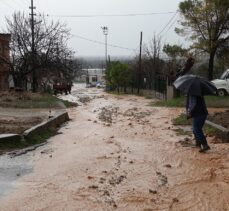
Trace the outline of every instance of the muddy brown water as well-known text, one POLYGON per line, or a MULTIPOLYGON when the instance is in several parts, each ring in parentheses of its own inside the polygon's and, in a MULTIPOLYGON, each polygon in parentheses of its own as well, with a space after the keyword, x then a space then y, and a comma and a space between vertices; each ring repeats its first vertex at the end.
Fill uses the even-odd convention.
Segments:
MULTIPOLYGON (((208 153, 200 154, 197 149, 182 146, 178 141, 183 140, 186 136, 176 136, 175 128, 171 123, 172 118, 184 110, 180 109, 158 108, 148 106, 151 100, 135 96, 114 96, 103 93, 101 89, 85 89, 81 87, 79 93, 90 96, 94 96, 92 100, 86 102, 75 108, 69 109, 69 114, 72 120, 66 125, 60 129, 59 134, 49 140, 49 144, 29 154, 30 158, 33 162, 33 171, 29 174, 22 176, 13 184, 14 190, 0 199, 0 211, 44 210, 57 211, 61 210, 78 211, 93 210, 98 211, 121 210, 125 211, 184 210, 194 210, 219 211, 229 210, 229 148, 228 144, 216 144, 210 143, 212 149, 208 153)), ((69 98, 78 101, 78 97, 74 93, 69 98)))

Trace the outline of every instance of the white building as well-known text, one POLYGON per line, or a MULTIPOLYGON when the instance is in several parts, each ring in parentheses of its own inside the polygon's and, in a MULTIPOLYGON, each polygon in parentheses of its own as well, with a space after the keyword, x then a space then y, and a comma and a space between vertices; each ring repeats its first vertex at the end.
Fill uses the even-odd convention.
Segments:
POLYGON ((97 82, 105 82, 105 69, 88 69, 86 70, 85 70, 87 74, 86 79, 86 83, 91 85, 94 86, 95 86, 97 82))

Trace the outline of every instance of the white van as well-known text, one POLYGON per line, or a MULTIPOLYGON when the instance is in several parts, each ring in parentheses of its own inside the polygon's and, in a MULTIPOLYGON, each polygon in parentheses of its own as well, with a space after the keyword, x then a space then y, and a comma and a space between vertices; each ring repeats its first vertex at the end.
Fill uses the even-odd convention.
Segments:
POLYGON ((220 79, 216 79, 212 81, 216 87, 218 91, 218 95, 221 96, 229 95, 229 69, 228 69, 221 75, 220 79))

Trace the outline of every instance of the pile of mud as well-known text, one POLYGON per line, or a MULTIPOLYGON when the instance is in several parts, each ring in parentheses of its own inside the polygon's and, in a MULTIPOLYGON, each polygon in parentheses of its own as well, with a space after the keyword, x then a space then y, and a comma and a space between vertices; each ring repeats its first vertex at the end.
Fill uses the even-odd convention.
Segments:
POLYGON ((212 122, 220 125, 224 127, 229 129, 229 110, 227 110, 223 112, 216 112, 211 115, 209 115, 208 119, 212 122))

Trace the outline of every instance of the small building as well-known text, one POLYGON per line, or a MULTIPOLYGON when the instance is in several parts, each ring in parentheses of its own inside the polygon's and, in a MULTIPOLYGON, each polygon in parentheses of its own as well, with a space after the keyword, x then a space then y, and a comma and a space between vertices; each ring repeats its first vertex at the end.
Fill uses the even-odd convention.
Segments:
POLYGON ((9 84, 8 80, 10 72, 10 64, 9 66, 10 58, 10 49, 9 45, 11 37, 11 35, 9 34, 1 34, 0 32, 0 91, 6 90, 9 88, 9 84))
POLYGON ((86 83, 91 85, 94 86, 95 86, 97 82, 104 82, 105 80, 105 73, 104 75, 105 70, 103 69, 88 69, 87 72, 86 79, 86 83))

